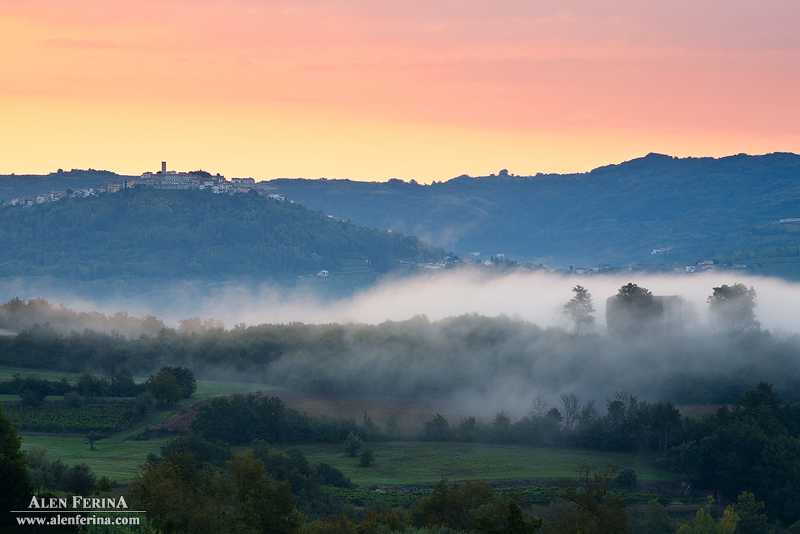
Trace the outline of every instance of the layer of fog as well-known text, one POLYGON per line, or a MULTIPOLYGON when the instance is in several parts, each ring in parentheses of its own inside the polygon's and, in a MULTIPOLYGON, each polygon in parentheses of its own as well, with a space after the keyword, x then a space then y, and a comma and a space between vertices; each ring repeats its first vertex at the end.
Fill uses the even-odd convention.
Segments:
POLYGON ((773 333, 800 331, 800 284, 775 278, 748 276, 728 271, 713 271, 692 275, 650 275, 637 273, 585 276, 568 276, 542 272, 513 273, 506 275, 488 275, 476 270, 465 271, 443 271, 388 281, 350 297, 331 301, 320 298, 309 290, 298 289, 288 290, 265 284, 255 289, 236 286, 210 290, 205 284, 179 283, 150 295, 129 295, 93 300, 74 293, 60 284, 33 286, 22 280, 12 283, 7 281, 0 289, 0 299, 6 301, 15 296, 25 299, 40 298, 83 312, 97 311, 112 316, 122 310, 135 317, 153 315, 169 326, 177 327, 181 319, 196 317, 221 321, 229 328, 236 324, 339 323, 378 324, 387 320, 398 321, 422 315, 433 321, 466 313, 494 316, 503 314, 545 327, 570 328, 570 321, 562 312, 562 307, 572 296, 571 288, 580 284, 591 292, 596 310, 596 324, 588 331, 605 334, 605 301, 623 285, 632 282, 648 289, 655 295, 677 295, 682 297, 684 314, 693 327, 702 327, 708 324, 706 300, 716 286, 740 282, 757 291, 757 319, 773 333))
POLYGON ((760 379, 792 381, 797 374, 796 340, 789 335, 799 331, 800 284, 772 278, 750 277, 729 271, 654 276, 631 272, 611 275, 569 276, 538 272, 497 275, 466 271, 442 271, 389 281, 345 299, 328 301, 308 291, 279 289, 266 285, 253 290, 233 286, 210 291, 203 284, 181 284, 153 296, 129 296, 118 300, 92 301, 72 295, 62 287, 35 294, 23 284, 4 287, 6 301, 12 296, 27 298, 41 297, 80 310, 96 310, 111 315, 121 310, 136 316, 154 315, 172 327, 189 317, 214 318, 230 328, 237 324, 333 323, 379 325, 387 321, 406 321, 422 314, 428 319, 402 327, 413 337, 425 340, 425 352, 410 354, 404 345, 373 347, 359 340, 357 329, 347 331, 344 353, 326 356, 310 353, 289 353, 267 367, 251 371, 263 377, 284 378, 318 368, 332 381, 353 385, 353 390, 389 392, 397 396, 427 394, 432 384, 448 384, 447 395, 463 413, 487 417, 503 409, 518 418, 527 412, 533 395, 544 394, 557 407, 559 393, 574 391, 584 400, 596 398, 601 409, 606 399, 622 388, 651 402, 674 392, 681 382, 704 378, 696 387, 736 382, 735 387, 752 387, 760 379), (655 295, 678 295, 683 299, 688 328, 674 339, 641 339, 621 342, 605 339, 605 300, 630 281, 648 289, 655 295), (756 317, 775 340, 788 339, 785 346, 769 345, 770 355, 757 354, 725 336, 714 337, 709 326, 706 300, 716 286, 738 283, 754 287, 757 293, 756 317), (451 324, 445 319, 471 313, 488 317, 507 316, 520 328, 508 328, 509 336, 488 349, 468 344, 469 322, 451 324), (561 308, 572 296, 571 288, 579 284, 591 291, 596 309, 596 324, 580 333, 596 332, 601 338, 586 337, 578 341, 567 334, 573 327, 561 308), (535 333, 524 323, 557 329, 535 333))
MULTIPOLYGON (((237 323, 251 325, 267 323, 354 323, 377 324, 387 320, 400 321, 422 314, 433 321, 466 313, 494 316, 504 314, 545 327, 552 326, 570 328, 570 321, 562 312, 563 304, 573 296, 571 288, 579 284, 587 288, 593 296, 596 312, 595 332, 605 334, 605 301, 623 285, 632 282, 648 289, 655 295, 676 295, 681 296, 686 320, 698 328, 708 324, 706 300, 716 286, 740 282, 757 291, 757 320, 774 333, 800 331, 800 284, 773 278, 744 276, 729 272, 710 272, 693 275, 647 275, 635 273, 586 276, 568 276, 546 273, 516 273, 503 276, 488 276, 478 271, 442 272, 390 281, 346 299, 325 301, 308 292, 279 290, 267 285, 255 291, 235 287, 204 295, 198 287, 188 284, 172 288, 169 303, 156 308, 135 297, 125 302, 103 302, 101 308, 111 313, 123 308, 137 315, 151 314, 174 326, 182 319, 195 316, 220 320, 230 328, 237 323)), ((81 306, 93 306, 84 302, 81 306)))

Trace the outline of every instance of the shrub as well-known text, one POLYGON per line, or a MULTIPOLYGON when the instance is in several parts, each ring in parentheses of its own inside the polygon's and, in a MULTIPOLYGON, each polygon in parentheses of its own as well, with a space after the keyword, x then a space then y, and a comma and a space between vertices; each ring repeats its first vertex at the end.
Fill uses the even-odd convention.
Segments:
POLYGON ((624 487, 632 487, 636 485, 637 481, 637 476, 634 470, 630 469, 625 469, 621 471, 615 478, 616 483, 624 487))
POLYGON ((361 453, 359 457, 359 464, 363 467, 369 467, 373 463, 375 459, 374 455, 374 451, 370 448, 365 448, 361 453))

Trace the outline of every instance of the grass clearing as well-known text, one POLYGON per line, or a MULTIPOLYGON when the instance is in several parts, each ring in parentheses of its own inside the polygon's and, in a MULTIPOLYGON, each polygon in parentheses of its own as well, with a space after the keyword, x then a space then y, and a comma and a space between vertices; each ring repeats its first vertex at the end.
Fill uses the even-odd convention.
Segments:
POLYGON ((84 462, 93 470, 98 477, 104 476, 121 483, 131 478, 133 470, 145 461, 146 456, 151 452, 158 454, 161 448, 170 438, 157 438, 145 441, 122 440, 118 437, 111 437, 95 442, 95 451, 91 450, 84 436, 72 435, 28 434, 22 436, 22 446, 23 450, 36 446, 46 447, 47 451, 47 458, 51 461, 59 459, 68 464, 84 462))
POLYGON ((35 375, 43 379, 53 381, 57 381, 65 378, 67 382, 74 385, 82 373, 78 373, 46 370, 14 367, 0 366, 0 382, 12 380, 14 374, 18 374, 24 377, 31 375, 35 375))
POLYGON ((252 383, 233 381, 225 381, 197 380, 197 389, 191 399, 185 399, 182 403, 191 404, 195 402, 213 397, 261 391, 268 395, 274 395, 287 389, 283 387, 274 386, 257 382, 252 383))
POLYGON ((640 480, 667 481, 682 478, 679 474, 649 467, 634 454, 603 451, 535 448, 518 445, 507 445, 467 443, 399 442, 375 442, 368 445, 375 451, 375 463, 369 468, 360 467, 357 459, 347 457, 342 451, 342 445, 298 445, 312 463, 326 462, 338 468, 355 483, 361 485, 408 485, 437 483, 443 476, 452 481, 548 478, 576 477, 579 466, 586 464, 601 467, 609 463, 619 465, 621 469, 633 469, 640 480))

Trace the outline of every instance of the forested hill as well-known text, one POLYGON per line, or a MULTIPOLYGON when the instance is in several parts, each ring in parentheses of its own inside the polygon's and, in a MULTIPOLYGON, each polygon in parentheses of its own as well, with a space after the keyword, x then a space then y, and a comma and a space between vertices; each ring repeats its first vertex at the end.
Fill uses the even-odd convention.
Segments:
POLYGON ((505 173, 481 177, 464 176, 426 186, 395 180, 384 183, 341 180, 306 180, 282 179, 269 182, 276 191, 304 204, 370 227, 387 228, 419 236, 433 244, 461 252, 481 252, 481 258, 503 253, 521 260, 542 261, 551 265, 610 264, 692 262, 718 254, 797 245, 800 234, 799 223, 778 223, 779 219, 800 218, 800 155, 777 153, 763 156, 734 156, 722 158, 676 158, 656 154, 580 174, 516 176, 505 173), (668 251, 653 256, 652 251, 671 247, 668 251))
POLYGON ((85 199, 68 199, 25 208, 15 206, 0 208, 0 278, 40 276, 80 281, 146 280, 155 281, 193 280, 216 281, 243 279, 294 278, 327 270, 332 273, 346 269, 366 270, 368 259, 373 270, 387 271, 403 260, 431 261, 442 257, 443 251, 427 245, 417 238, 390 232, 362 228, 344 221, 337 221, 299 205, 265 199, 254 194, 216 195, 209 191, 132 189, 85 199))

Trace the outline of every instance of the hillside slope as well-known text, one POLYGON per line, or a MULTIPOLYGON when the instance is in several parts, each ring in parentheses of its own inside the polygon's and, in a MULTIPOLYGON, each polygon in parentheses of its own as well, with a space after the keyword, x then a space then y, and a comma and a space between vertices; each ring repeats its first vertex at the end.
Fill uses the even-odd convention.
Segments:
POLYGON ((395 180, 384 183, 337 180, 309 180, 281 179, 268 182, 273 189, 312 208, 322 210, 366 226, 385 228, 418 236, 435 245, 462 252, 481 252, 482 257, 503 253, 521 259, 558 265, 607 263, 614 265, 645 262, 689 262, 721 253, 798 245, 800 224, 777 224, 780 219, 800 217, 800 155, 778 153, 762 156, 741 155, 722 158, 677 158, 655 154, 581 174, 516 176, 505 173, 482 177, 463 176, 426 186, 395 180), (668 251, 654 256, 651 251, 671 247, 668 251))
POLYGON ((443 251, 427 245, 417 238, 390 232, 362 228, 343 221, 337 221, 298 205, 267 200, 256 195, 215 195, 208 191, 177 191, 133 189, 86 199, 68 199, 27 208, 5 207, 0 210, 0 277, 47 277, 80 281, 125 280, 205 280, 291 278, 316 273, 321 270, 338 271, 353 265, 365 271, 368 259, 372 268, 380 272, 392 269, 400 259, 428 261, 442 257, 443 251))

